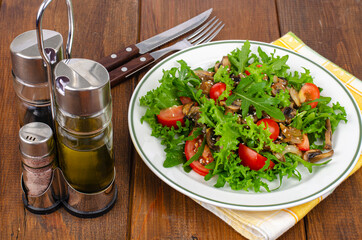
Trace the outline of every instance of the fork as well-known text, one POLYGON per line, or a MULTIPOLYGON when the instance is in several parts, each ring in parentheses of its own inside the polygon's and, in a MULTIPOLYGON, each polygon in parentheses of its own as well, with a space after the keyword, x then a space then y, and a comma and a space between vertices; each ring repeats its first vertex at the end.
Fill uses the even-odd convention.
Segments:
POLYGON ((109 71, 111 87, 113 87, 125 80, 128 77, 135 73, 169 53, 180 50, 203 43, 210 42, 221 30, 225 25, 220 20, 214 17, 206 23, 196 31, 183 39, 168 47, 149 53, 144 54, 115 69, 110 72, 109 71))

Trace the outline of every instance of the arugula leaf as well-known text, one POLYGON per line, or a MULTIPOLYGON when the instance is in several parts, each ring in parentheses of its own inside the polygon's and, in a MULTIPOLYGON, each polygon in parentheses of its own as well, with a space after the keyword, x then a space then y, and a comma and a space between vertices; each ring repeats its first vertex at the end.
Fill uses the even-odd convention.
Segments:
POLYGON ((275 61, 270 64, 271 69, 276 72, 277 71, 281 70, 283 66, 285 66, 286 63, 289 57, 290 56, 286 55, 280 58, 277 58, 275 61))
POLYGON ((182 60, 181 60, 177 62, 181 65, 178 71, 177 70, 178 76, 177 78, 175 75, 172 81, 173 86, 177 89, 176 93, 178 97, 189 97, 193 100, 199 104, 201 104, 199 100, 202 93, 202 90, 198 89, 197 91, 196 87, 200 86, 201 81, 186 63, 182 60))
POLYGON ((265 94, 262 94, 266 83, 264 82, 256 84, 250 76, 243 79, 239 84, 233 91, 233 94, 226 100, 226 105, 231 105, 231 103, 237 99, 242 99, 241 108, 243 117, 245 118, 249 111, 249 106, 254 106, 256 110, 257 117, 261 118, 263 110, 272 117, 277 119, 284 120, 285 118, 283 112, 276 106, 281 102, 277 99, 265 94))
POLYGON ((239 73, 243 73, 246 66, 247 66, 249 58, 249 55, 251 51, 250 48, 250 42, 248 41, 246 41, 243 45, 241 49, 241 50, 238 48, 233 51, 229 54, 228 53, 228 58, 230 62, 232 65, 232 69, 235 75, 238 75, 239 73))
POLYGON ((259 55, 261 58, 263 63, 268 63, 271 59, 260 47, 259 45, 258 50, 259 55))

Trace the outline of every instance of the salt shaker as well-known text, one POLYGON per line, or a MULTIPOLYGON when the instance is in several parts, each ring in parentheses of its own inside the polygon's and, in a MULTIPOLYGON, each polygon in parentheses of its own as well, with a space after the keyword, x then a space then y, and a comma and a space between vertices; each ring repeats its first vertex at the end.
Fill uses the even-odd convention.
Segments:
MULTIPOLYGON (((53 127, 50 96, 48 83, 47 70, 38 49, 37 37, 35 29, 23 33, 16 37, 11 43, 10 48, 12 63, 13 85, 16 93, 18 97, 17 102, 17 109, 20 127, 31 122, 43 122, 53 127)), ((45 52, 50 60, 52 68, 57 62, 63 59, 63 37, 57 32, 49 30, 43 30, 45 52)))
POLYGON ((54 175, 54 170, 56 162, 55 155, 55 142, 54 142, 52 129, 46 124, 41 122, 33 122, 25 125, 19 130, 20 145, 20 149, 22 161, 22 180, 21 182, 23 190, 23 198, 24 204, 27 208, 29 210, 35 213, 48 213, 57 209, 61 201, 55 199, 52 187, 54 175))

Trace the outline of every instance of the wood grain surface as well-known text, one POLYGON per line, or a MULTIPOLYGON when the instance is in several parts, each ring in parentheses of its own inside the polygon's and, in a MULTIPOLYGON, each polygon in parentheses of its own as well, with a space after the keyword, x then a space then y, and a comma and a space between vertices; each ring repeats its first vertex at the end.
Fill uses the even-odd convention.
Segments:
MULTIPOLYGON (((118 200, 113 210, 101 217, 93 219, 80 219, 70 215, 63 208, 52 214, 41 216, 30 213, 22 206, 20 182, 20 156, 18 150, 18 132, 19 128, 14 103, 16 99, 12 84, 11 67, 9 48, 11 41, 21 33, 35 28, 36 13, 41 0, 2 0, 0 4, 0 113, 0 239, 210 239, 245 239, 228 225, 188 197, 176 191, 164 183, 149 170, 133 148, 129 135, 127 118, 128 104, 134 88, 149 67, 142 72, 112 89, 114 137, 116 161, 116 183, 119 189, 118 200)), ((221 19, 227 25, 214 40, 235 39, 247 39, 267 42, 271 42, 291 30, 308 45, 324 56, 358 77, 362 78, 361 58, 362 54, 360 43, 362 36, 362 5, 360 1, 346 0, 337 1, 319 0, 312 1, 264 0, 255 1, 239 0, 222 1, 218 0, 111 0, 105 1, 93 0, 73 0, 75 31, 72 56, 97 60, 127 46, 143 40, 172 27, 212 7, 214 15, 221 19)), ((336 189, 334 193, 321 203, 296 225, 279 238, 281 239, 362 239, 361 223, 362 171, 358 171, 336 189)), ((67 17, 65 0, 53 0, 46 12, 43 22, 43 28, 57 31, 66 36, 67 30, 67 17)))

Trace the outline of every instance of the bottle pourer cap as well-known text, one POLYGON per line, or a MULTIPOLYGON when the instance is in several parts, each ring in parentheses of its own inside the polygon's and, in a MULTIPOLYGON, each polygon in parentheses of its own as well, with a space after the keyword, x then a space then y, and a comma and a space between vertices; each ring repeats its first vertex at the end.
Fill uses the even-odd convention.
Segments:
MULTIPOLYGON (((43 83, 48 82, 47 77, 47 71, 42 58, 39 52, 38 47, 36 32, 35 30, 30 30, 19 35, 13 40, 10 46, 13 73, 15 77, 26 83, 33 84, 43 83)), ((62 35, 57 32, 49 30, 43 30, 44 46, 45 52, 47 53, 48 57, 53 64, 63 59, 63 51, 62 46, 63 42, 62 35)))
POLYGON ((54 69, 55 87, 55 99, 58 107, 63 111, 70 114, 81 117, 91 116, 107 108, 110 103, 111 105, 111 92, 108 71, 100 64, 92 60, 72 58, 73 59, 66 59, 59 62, 54 69))

